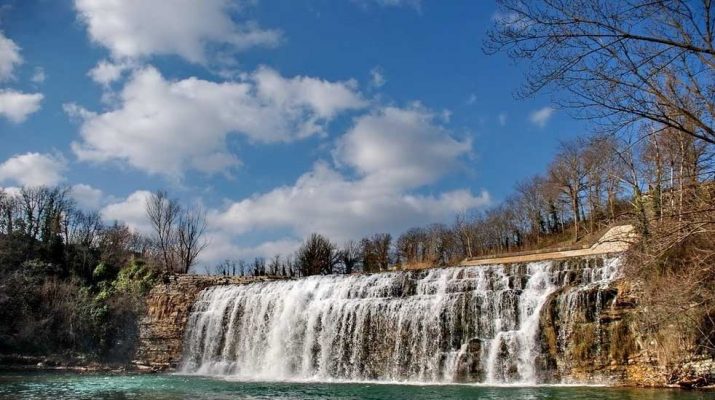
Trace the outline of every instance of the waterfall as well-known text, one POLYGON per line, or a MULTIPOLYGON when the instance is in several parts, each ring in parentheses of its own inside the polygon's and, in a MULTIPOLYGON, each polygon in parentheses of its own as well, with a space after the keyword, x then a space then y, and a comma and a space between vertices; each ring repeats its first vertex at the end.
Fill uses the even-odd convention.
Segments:
POLYGON ((212 375, 223 375, 249 380, 367 380, 437 382, 537 383, 538 379, 534 361, 539 352, 538 334, 540 312, 548 297, 557 289, 609 282, 618 272, 618 258, 605 258, 590 262, 550 261, 525 264, 463 267, 371 274, 316 276, 299 279, 212 287, 203 291, 194 305, 187 324, 182 372, 212 375))

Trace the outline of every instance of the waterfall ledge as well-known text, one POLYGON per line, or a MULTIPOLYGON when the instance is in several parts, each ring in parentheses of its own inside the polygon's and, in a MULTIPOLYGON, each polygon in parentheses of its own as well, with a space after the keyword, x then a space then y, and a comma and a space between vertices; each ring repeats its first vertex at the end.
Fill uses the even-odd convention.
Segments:
MULTIPOLYGON (((568 381, 569 365, 564 365, 562 355, 572 357, 578 353, 568 345, 573 341, 600 342, 594 347, 601 348, 601 310, 610 307, 613 291, 608 287, 620 273, 620 257, 599 256, 503 265, 468 266, 364 275, 313 276, 297 280, 211 287, 201 292, 194 305, 187 321, 182 372, 225 376, 248 380, 386 381, 391 382, 521 384, 555 383, 568 381), (550 329, 557 340, 553 354, 544 352, 542 335, 550 329), (582 336, 580 329, 588 323, 596 330, 582 336)), ((581 357, 590 359, 593 355, 581 349, 581 357)))

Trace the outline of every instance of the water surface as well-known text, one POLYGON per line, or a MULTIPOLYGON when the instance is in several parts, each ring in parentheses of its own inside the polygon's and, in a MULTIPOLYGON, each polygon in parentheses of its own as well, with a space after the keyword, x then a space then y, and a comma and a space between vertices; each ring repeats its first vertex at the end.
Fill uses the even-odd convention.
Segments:
POLYGON ((359 383, 293 383, 241 382, 193 376, 165 375, 117 375, 54 373, 0 373, 0 399, 154 399, 158 400, 203 399, 217 400, 230 399, 325 399, 348 400, 371 399, 415 400, 432 399, 448 400, 475 399, 541 400, 552 399, 628 400, 667 399, 690 400, 703 399, 715 399, 715 393, 672 390, 634 389, 596 387, 495 387, 460 385, 410 385, 359 383))

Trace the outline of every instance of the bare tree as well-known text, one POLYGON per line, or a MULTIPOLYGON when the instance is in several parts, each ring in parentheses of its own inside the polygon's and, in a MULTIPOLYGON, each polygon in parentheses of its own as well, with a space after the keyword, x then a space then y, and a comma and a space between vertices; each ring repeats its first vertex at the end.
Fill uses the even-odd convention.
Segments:
POLYGON ((462 248, 462 252, 465 257, 473 257, 474 253, 473 248, 473 243, 472 230, 469 223, 467 213, 466 211, 462 211, 456 215, 455 220, 453 227, 454 232, 458 235, 458 239, 460 243, 462 248))
POLYGON ((390 265, 391 235, 387 233, 383 233, 379 234, 375 234, 371 237, 366 237, 361 240, 361 256, 363 264, 363 270, 366 272, 375 272, 387 270, 390 265))
POLYGON ((352 240, 348 240, 343 246, 340 250, 338 254, 339 260, 343 267, 343 271, 345 274, 349 274, 353 273, 360 262, 360 247, 358 243, 352 240))
POLYGON ((426 249, 426 231, 422 228, 411 228, 403 233, 399 236, 396 244, 399 260, 403 267, 410 264, 415 264, 424 262, 426 249))
POLYGON ((167 192, 159 190, 151 194, 146 201, 145 210, 153 230, 155 243, 158 249, 160 258, 166 272, 172 272, 176 270, 177 263, 176 256, 177 231, 175 226, 181 212, 181 208, 178 202, 174 199, 169 198, 167 192))
POLYGON ((296 259, 301 275, 305 276, 323 274, 332 274, 335 266, 338 260, 337 252, 334 244, 326 237, 316 233, 312 233, 298 250, 296 255, 296 259))
POLYGON ((17 218, 18 208, 19 210, 17 196, 16 196, 0 188, 0 232, 4 233, 9 235, 14 232, 14 222, 17 218))
POLYGON ((265 276, 266 274, 266 263, 264 258, 262 257, 255 257, 252 266, 252 272, 254 276, 265 276))
POLYGON ((542 176, 535 176, 530 179, 517 184, 516 189, 519 196, 519 201, 517 207, 523 210, 529 220, 529 232, 534 238, 537 244, 541 235, 547 232, 546 221, 549 210, 545 187, 547 184, 542 176))
MULTIPOLYGON (((225 259, 225 260, 216 265, 214 272, 218 275, 227 276, 229 275, 235 275, 235 272, 231 274, 233 268, 234 270, 235 268, 235 263, 228 259, 225 259)), ((208 268, 205 269, 208 271, 208 268)))
POLYGON ((278 276, 281 275, 281 268, 283 264, 282 263, 281 257, 279 254, 275 254, 271 259, 268 265, 268 275, 278 276))
POLYGON ((71 210, 65 219, 63 229, 65 243, 90 247, 96 244, 104 227, 100 213, 96 211, 71 210))
POLYGON ((568 200, 573 214, 574 230, 574 242, 579 239, 579 225, 582 216, 581 193, 586 186, 586 178, 588 171, 584 165, 584 155, 585 141, 577 138, 576 140, 562 143, 560 149, 550 167, 549 168, 549 179, 563 194, 568 200))
POLYGON ((569 94, 557 99, 559 104, 575 111, 578 116, 596 119, 611 129, 619 129, 646 120, 684 133, 715 145, 715 87, 712 83, 715 78, 715 2, 708 0, 673 0, 661 1, 641 0, 619 1, 597 0, 586 1, 548 0, 500 0, 495 26, 489 33, 483 49, 488 53, 504 51, 513 58, 529 62, 529 72, 521 95, 529 96, 548 87, 560 89, 554 92, 569 94))
POLYGON ((178 217, 176 230, 177 240, 176 244, 177 248, 179 273, 188 273, 189 269, 194 265, 198 256, 206 247, 208 243, 204 236, 206 228, 206 215, 204 210, 197 206, 192 208, 183 210, 178 217))

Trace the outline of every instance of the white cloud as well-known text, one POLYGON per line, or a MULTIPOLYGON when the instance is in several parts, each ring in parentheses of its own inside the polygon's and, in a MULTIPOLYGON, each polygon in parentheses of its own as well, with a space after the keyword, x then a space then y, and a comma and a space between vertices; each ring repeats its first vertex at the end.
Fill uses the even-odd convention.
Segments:
POLYGON ((40 104, 44 97, 41 93, 24 93, 12 90, 4 90, 0 89, 0 117, 4 117, 15 123, 21 123, 25 121, 29 115, 39 110, 40 108, 40 104))
POLYGON ((116 221, 122 222, 127 225, 130 229, 143 234, 150 234, 152 230, 146 215, 145 206, 147 200, 151 194, 149 191, 141 190, 132 193, 125 199, 106 205, 100 212, 104 220, 110 223, 116 221))
POLYGON ((276 255, 286 256, 294 253, 303 242, 294 238, 285 238, 266 241, 252 247, 238 245, 232 241, 231 235, 220 231, 207 232, 207 239, 209 244, 206 248, 200 255, 198 262, 212 266, 226 259, 232 260, 241 259, 245 260, 249 262, 256 257, 261 257, 269 259, 276 255))
POLYGON ((476 94, 475 93, 471 93, 467 99, 466 104, 469 105, 474 105, 478 99, 476 94))
POLYGON ((275 105, 287 113, 300 115, 307 111, 315 116, 311 124, 317 123, 319 119, 331 119, 338 113, 345 110, 361 108, 367 105, 357 92, 357 83, 353 80, 335 83, 315 78, 299 76, 292 78, 285 78, 273 69, 266 67, 260 67, 248 78, 255 86, 259 102, 275 105))
POLYGON ((0 31, 0 81, 6 80, 13 77, 13 69, 23 61, 20 53, 20 49, 15 42, 8 38, 0 31))
POLYGON ((47 76, 43 68, 41 67, 36 67, 31 78, 32 83, 40 84, 44 82, 46 80, 47 76))
POLYGON ((101 60, 96 66, 89 71, 87 75, 95 82, 104 85, 108 85, 121 78, 121 76, 129 67, 128 63, 113 62, 105 60, 101 60))
POLYGON ((334 156, 339 163, 350 165, 366 179, 374 183, 403 188, 408 188, 430 183, 456 166, 459 158, 471 150, 470 140, 459 141, 450 136, 446 130, 435 123, 435 116, 430 112, 420 108, 403 108, 387 107, 357 118, 354 126, 339 140, 334 156))
POLYGON ((374 232, 399 232, 417 224, 449 220, 456 212, 485 206, 491 201, 488 192, 482 192, 476 195, 466 190, 451 191, 434 196, 407 194, 388 186, 384 186, 367 179, 350 180, 324 164, 317 164, 313 170, 300 177, 294 185, 277 188, 269 192, 236 202, 223 211, 210 213, 210 223, 213 227, 235 234, 242 234, 254 230, 286 228, 299 237, 304 237, 312 232, 320 232, 339 242, 374 232))
POLYGON ((0 165, 0 182, 7 181, 11 181, 24 186, 38 186, 45 185, 50 186, 55 185, 64 180, 63 175, 67 168, 67 164, 63 157, 57 155, 43 154, 30 152, 25 154, 13 156, 0 165))
POLYGON ((246 135, 251 141, 265 143, 295 140, 323 132, 324 126, 340 112, 363 107, 367 104, 356 90, 354 81, 331 82, 309 77, 285 78, 273 70, 263 67, 235 82, 214 82, 193 78, 169 82, 154 68, 149 67, 135 71, 118 96, 118 107, 103 113, 92 113, 71 104, 65 105, 69 115, 83 117, 80 132, 82 140, 71 145, 80 160, 100 161, 120 160, 152 174, 162 174, 178 177, 188 168, 210 173, 223 171, 239 164, 238 159, 226 149, 226 138, 230 133, 246 135))
MULTIPOLYGON (((205 250, 201 253, 199 262, 211 266, 226 259, 250 259, 254 257, 261 257, 268 258, 278 254, 284 255, 293 253, 302 242, 294 238, 284 238, 266 241, 253 246, 242 246, 235 243, 233 234, 224 230, 214 228, 213 224, 209 224, 206 238, 208 245, 205 250)), ((120 222, 125 224, 134 231, 146 235, 151 235, 153 231, 146 215, 145 204, 151 193, 145 190, 139 190, 129 194, 126 198, 118 200, 106 205, 99 211, 106 223, 120 222)), ((88 197, 101 197, 102 193, 86 185, 75 185, 72 189, 72 196, 77 200, 77 192, 84 191, 92 194, 88 197)), ((90 207, 95 208, 96 204, 90 207)), ((214 214, 218 212, 214 210, 214 214)))
POLYGON ((81 122, 87 119, 94 118, 97 114, 86 109, 80 106, 75 103, 64 103, 63 106, 63 111, 74 121, 81 122))
POLYGON ((70 195, 80 207, 87 209, 95 209, 100 206, 103 196, 103 192, 100 190, 86 184, 76 184, 71 187, 70 195))
POLYGON ((521 31, 526 29, 533 23, 529 18, 522 14, 517 13, 513 11, 496 11, 492 16, 492 20, 497 24, 509 29, 517 31, 521 31))
POLYGON ((211 44, 226 45, 238 50, 256 46, 272 46, 278 44, 281 35, 278 31, 261 29, 253 22, 238 23, 231 18, 230 11, 240 9, 229 0, 162 0, 158 1, 138 0, 75 0, 75 7, 81 20, 86 24, 90 38, 108 49, 115 59, 138 58, 154 55, 163 55, 174 54, 196 63, 206 62, 206 47, 211 44))
POLYGON ((508 117, 506 112, 501 112, 500 114, 499 112, 498 119, 499 125, 503 127, 506 126, 507 121, 507 117, 508 117))
POLYGON ((533 124, 541 128, 545 127, 547 123, 552 116, 555 111, 552 107, 547 106, 540 109, 534 111, 530 114, 529 119, 533 124))
MULTIPOLYGON (((212 265, 227 258, 271 257, 276 254, 286 255, 294 252, 306 236, 313 232, 322 232, 338 243, 377 232, 399 233, 409 227, 435 222, 449 222, 457 212, 488 206, 491 201, 487 191, 474 193, 466 188, 422 195, 415 191, 459 167, 461 159, 471 151, 471 143, 454 139, 433 113, 418 106, 404 108, 386 107, 355 119, 353 125, 337 142, 332 152, 336 166, 320 161, 290 185, 283 186, 208 210, 208 246, 201 256, 201 263, 212 265), (244 243, 255 235, 269 238, 252 246, 244 243), (348 167, 351 171, 341 171, 338 166, 348 167)), ((141 232, 150 232, 145 216, 144 205, 149 192, 137 191, 122 200, 104 207, 102 213, 106 221, 118 220, 141 232)))
POLYGON ((370 71, 371 81, 371 86, 375 88, 379 88, 381 87, 386 83, 386 79, 384 75, 384 72, 381 67, 375 67, 370 71))
POLYGON ((4 192, 6 196, 10 196, 12 197, 21 195, 21 190, 23 190, 19 187, 13 186, 9 186, 4 187, 0 186, 0 192, 4 192))
POLYGON ((429 195, 410 193, 413 189, 429 184, 458 166, 460 157, 470 152, 471 143, 456 141, 444 127, 436 125, 432 113, 420 108, 401 109, 388 107, 357 119, 354 125, 338 142, 333 154, 337 163, 352 167, 358 176, 352 179, 326 163, 319 162, 292 185, 276 188, 266 193, 258 194, 229 205, 224 210, 213 210, 209 212, 210 225, 218 231, 234 236, 264 230, 287 229, 294 237, 301 238, 313 232, 320 232, 339 242, 376 232, 397 233, 414 225, 449 220, 456 212, 486 206, 491 202, 487 191, 476 194, 464 189, 429 195))

